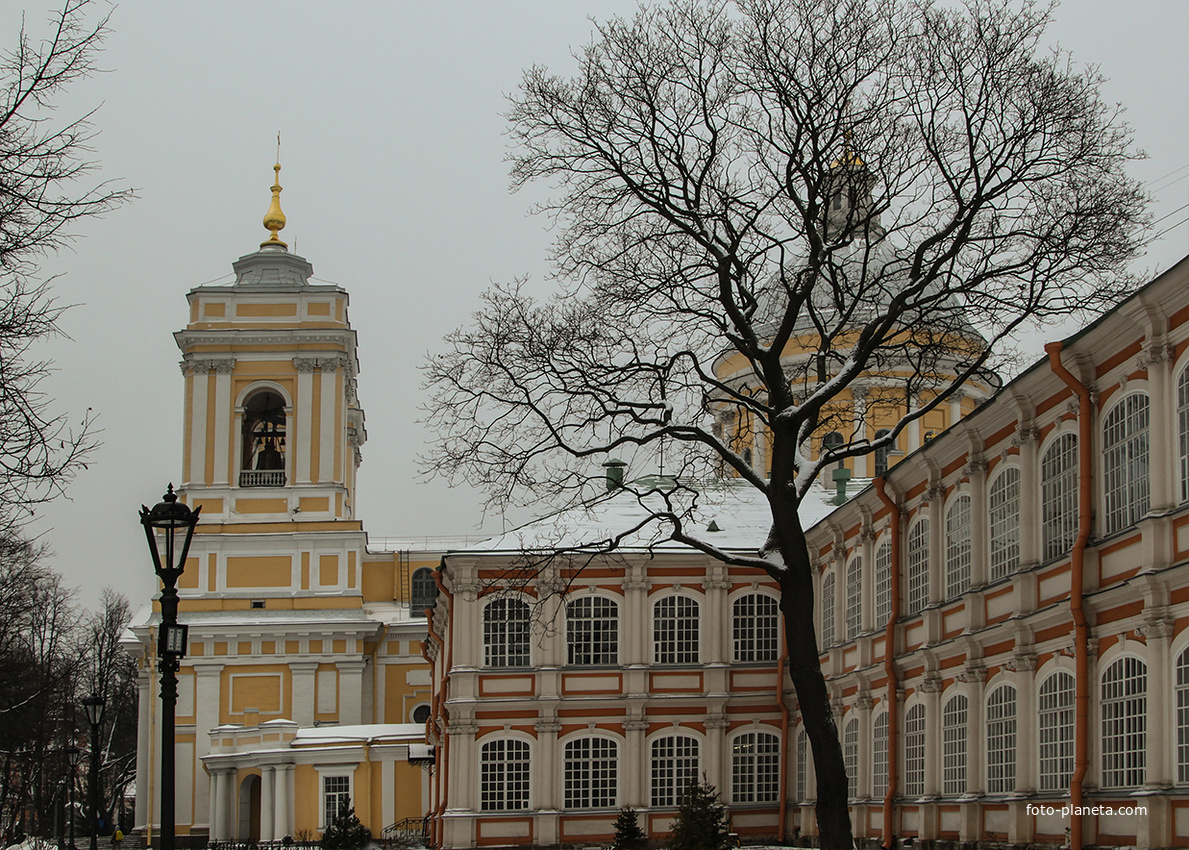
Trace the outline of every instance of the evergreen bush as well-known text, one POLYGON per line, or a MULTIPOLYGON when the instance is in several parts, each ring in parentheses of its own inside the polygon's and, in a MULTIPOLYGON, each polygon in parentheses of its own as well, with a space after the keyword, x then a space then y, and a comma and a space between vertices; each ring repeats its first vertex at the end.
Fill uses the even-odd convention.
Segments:
POLYGON ((647 847, 648 839, 638 822, 637 813, 631 807, 624 807, 620 812, 615 823, 615 836, 612 846, 613 850, 643 850, 647 847))
POLYGON ((705 781, 701 783, 691 783, 682 796, 669 844, 670 850, 725 850, 729 844, 729 829, 726 809, 719 799, 716 787, 705 781))
POLYGON ((344 803, 335 819, 329 824, 323 834, 320 846, 325 850, 358 850, 367 846, 373 840, 370 830, 364 826, 355 814, 354 808, 344 803))

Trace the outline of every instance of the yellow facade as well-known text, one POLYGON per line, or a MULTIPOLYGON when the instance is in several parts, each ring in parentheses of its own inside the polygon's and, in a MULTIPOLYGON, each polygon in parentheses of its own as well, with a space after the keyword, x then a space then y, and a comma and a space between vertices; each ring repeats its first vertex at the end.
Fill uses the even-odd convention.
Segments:
MULTIPOLYGON (((439 564, 441 552, 400 542, 370 547, 355 513, 355 480, 367 431, 356 395, 356 338, 348 319, 348 292, 335 285, 311 283, 312 267, 275 237, 234 263, 236 281, 228 286, 200 286, 189 292, 189 323, 177 334, 184 385, 181 498, 203 511, 179 587, 179 621, 189 625, 189 649, 180 671, 175 744, 177 769, 176 832, 197 842, 209 839, 274 841, 320 835, 339 795, 343 795, 377 836, 399 821, 423 816, 429 774, 425 730, 430 698, 428 665, 422 655, 429 572, 439 564)), ((151 842, 159 835, 159 686, 154 652, 158 613, 132 628, 142 668, 137 823, 151 842)))

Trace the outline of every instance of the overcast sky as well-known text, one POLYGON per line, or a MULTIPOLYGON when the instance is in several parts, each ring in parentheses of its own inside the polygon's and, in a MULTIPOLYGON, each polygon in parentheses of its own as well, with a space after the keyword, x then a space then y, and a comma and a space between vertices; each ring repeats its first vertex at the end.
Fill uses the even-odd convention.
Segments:
MULTIPOLYGON (((155 591, 137 508, 155 502, 180 469, 183 383, 172 333, 187 322, 185 292, 200 283, 230 282, 231 262, 262 242, 277 131, 282 131, 282 203, 289 223, 281 236, 314 266, 315 277, 345 286, 351 297, 350 319, 359 336, 359 394, 368 428, 357 502, 365 527, 373 537, 476 533, 481 519, 479 498, 470 492, 417 481, 417 459, 428 433, 417 421, 421 396, 418 365, 449 330, 466 322, 488 284, 527 274, 542 281, 549 238, 545 220, 527 215, 532 196, 509 193, 502 112, 524 69, 538 63, 560 72, 572 70, 571 48, 589 40, 590 18, 632 13, 635 2, 540 0, 321 3, 207 2, 199 3, 126 2, 114 10, 102 64, 108 71, 72 89, 62 115, 101 103, 95 118, 100 175, 136 188, 139 199, 102 220, 84 222, 74 247, 43 263, 61 302, 75 304, 61 323, 68 336, 39 347, 59 369, 46 385, 58 408, 77 420, 90 407, 103 430, 103 445, 70 489, 71 499, 46 507, 35 527, 55 550, 54 565, 91 608, 106 585, 142 603, 155 591)), ((1107 76, 1106 98, 1124 104, 1138 144, 1149 155, 1133 172, 1152 188, 1157 232, 1184 220, 1189 196, 1189 120, 1187 109, 1189 3, 1184 0, 1067 0, 1057 11, 1051 39, 1107 76)), ((1181 223, 1153 245, 1143 269, 1159 272, 1189 252, 1189 224, 1181 223)), ((33 1, 24 5, 30 25, 41 22, 47 9, 33 1)), ((0 15, 9 42, 14 22, 11 9, 0 15)))

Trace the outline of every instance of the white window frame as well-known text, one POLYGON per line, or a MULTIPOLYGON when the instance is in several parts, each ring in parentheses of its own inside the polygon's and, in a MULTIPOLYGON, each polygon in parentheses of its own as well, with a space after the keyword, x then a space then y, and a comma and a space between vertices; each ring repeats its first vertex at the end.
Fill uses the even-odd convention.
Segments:
POLYGON ((988 531, 990 554, 989 567, 991 580, 995 581, 1006 578, 1018 569, 1020 557, 1020 536, 1021 472, 1017 465, 1007 465, 993 479, 988 489, 989 524, 988 531))
POLYGON ((563 793, 564 805, 567 810, 586 810, 616 808, 618 804, 618 767, 620 752, 619 741, 603 736, 583 736, 566 741, 563 747, 563 793), (583 749, 587 752, 576 752, 583 749))
POLYGON ((1075 701, 1075 678, 1068 670, 1058 669, 1046 676, 1037 690, 1037 710, 1038 716, 1037 735, 1040 787, 1042 791, 1060 791, 1068 789, 1074 767, 1075 701))
POLYGON ((926 725, 927 719, 925 706, 917 702, 905 711, 904 730, 904 757, 905 761, 904 782, 904 794, 910 797, 921 797, 924 793, 926 725))
POLYGON ((917 519, 908 529, 906 548, 906 575, 907 581, 906 612, 909 617, 918 614, 928 605, 930 596, 929 577, 930 542, 930 517, 924 516, 917 519))
POLYGON ((967 764, 969 709, 969 698, 963 693, 955 693, 945 702, 942 712, 942 772, 943 794, 947 796, 957 796, 967 793, 967 764))
POLYGON ((1184 502, 1189 501, 1189 366, 1180 372, 1176 385, 1178 454, 1180 479, 1179 485, 1180 501, 1184 502))
POLYGON ((946 510, 945 519, 946 558, 945 577, 945 599, 950 600, 956 598, 970 589, 972 577, 971 510, 972 502, 969 494, 962 493, 955 496, 946 510))
POLYGON ((836 644, 835 613, 836 579, 834 570, 830 568, 822 578, 821 587, 821 644, 820 649, 824 650, 836 644))
POLYGON ((888 756, 890 713, 885 709, 875 717, 872 723, 872 795, 877 800, 881 800, 887 794, 889 779, 889 761, 888 756))
POLYGON ((1175 665, 1175 711, 1177 784, 1189 784, 1189 646, 1177 655, 1175 665))
POLYGON ((1142 659, 1131 655, 1123 655, 1104 667, 1100 680, 1101 685, 1099 709, 1101 718, 1101 787, 1117 789, 1142 787, 1146 779, 1147 713, 1147 665, 1142 659))
POLYGON ((773 596, 753 591, 736 597, 732 603, 732 626, 733 660, 742 663, 769 662, 778 660, 780 636, 779 603, 773 596))
POLYGON ((526 601, 516 596, 495 596, 484 605, 482 623, 484 666, 492 668, 513 668, 531 666, 530 638, 530 626, 531 608, 526 601))
POLYGON ((1121 531, 1134 524, 1149 511, 1150 503, 1150 400, 1146 392, 1132 392, 1123 396, 1102 418, 1102 469, 1105 535, 1110 535, 1121 531))
POLYGON ((859 743, 859 722, 857 716, 852 716, 844 723, 842 737, 844 764, 846 774, 848 778, 849 796, 852 800, 857 798, 857 782, 859 763, 858 755, 859 743))
POLYGON ((682 594, 671 594, 656 600, 653 605, 653 663, 660 665, 681 665, 698 664, 700 657, 700 605, 698 600, 682 594))
POLYGON ((773 732, 752 728, 736 734, 731 740, 731 799, 733 804, 751 804, 776 802, 779 798, 780 772, 780 737, 773 732))
POLYGON ((354 776, 357 764, 336 764, 334 765, 317 765, 316 770, 318 775, 319 817, 318 831, 324 831, 331 821, 327 819, 328 798, 327 780, 347 778, 347 789, 348 803, 353 806, 354 796, 354 776))
POLYGON ((987 696, 985 711, 986 747, 986 787, 989 794, 1005 794, 1015 792, 1017 761, 1017 690, 1011 683, 1002 683, 992 689, 987 696))
POLYGON ((1071 551, 1078 532, 1078 484, 1079 470, 1078 437, 1077 432, 1065 431, 1055 436, 1042 455, 1041 464, 1041 476, 1042 542, 1045 562, 1063 556, 1071 551))
POLYGON ((855 555, 846 568, 846 595, 845 636, 847 641, 851 641, 857 638, 862 630, 862 555, 855 555))
POLYGON ((619 605, 616 600, 606 596, 592 594, 573 599, 566 606, 566 628, 567 664, 574 666, 612 666, 618 664, 619 630, 619 605))
POLYGON ((527 811, 531 806, 532 770, 532 746, 530 742, 516 737, 500 737, 480 742, 479 755, 479 810, 485 812, 527 811))
POLYGON ((874 628, 884 630, 891 615, 892 605, 892 551, 890 538, 877 545, 874 563, 875 576, 874 613, 874 628))
POLYGON ((697 737, 677 732, 654 738, 649 744, 650 764, 650 799, 652 808, 669 808, 678 806, 690 784, 699 782, 701 774, 701 743, 697 737))

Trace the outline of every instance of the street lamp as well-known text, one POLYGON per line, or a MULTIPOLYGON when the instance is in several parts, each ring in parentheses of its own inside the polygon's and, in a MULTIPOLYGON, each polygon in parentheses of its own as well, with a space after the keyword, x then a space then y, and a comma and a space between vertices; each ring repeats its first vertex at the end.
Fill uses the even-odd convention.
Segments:
POLYGON ((175 810, 175 748, 174 735, 177 694, 177 675, 180 659, 184 657, 187 643, 187 626, 177 623, 178 598, 176 584, 181 575, 201 508, 191 511, 186 505, 179 503, 171 483, 162 501, 150 510, 142 505, 140 519, 145 531, 155 570, 163 586, 160 598, 162 620, 159 634, 158 647, 162 708, 161 769, 161 821, 160 850, 174 850, 175 810))
POLYGON ((68 844, 69 850, 76 850, 75 843, 75 779, 81 756, 81 750, 76 746, 72 744, 67 750, 68 761, 70 766, 69 785, 69 798, 67 819, 68 829, 68 844))
POLYGON ((91 736, 91 748, 89 768, 90 850, 97 850, 98 821, 99 817, 99 734, 106 700, 95 691, 90 696, 82 700, 90 726, 91 736))

